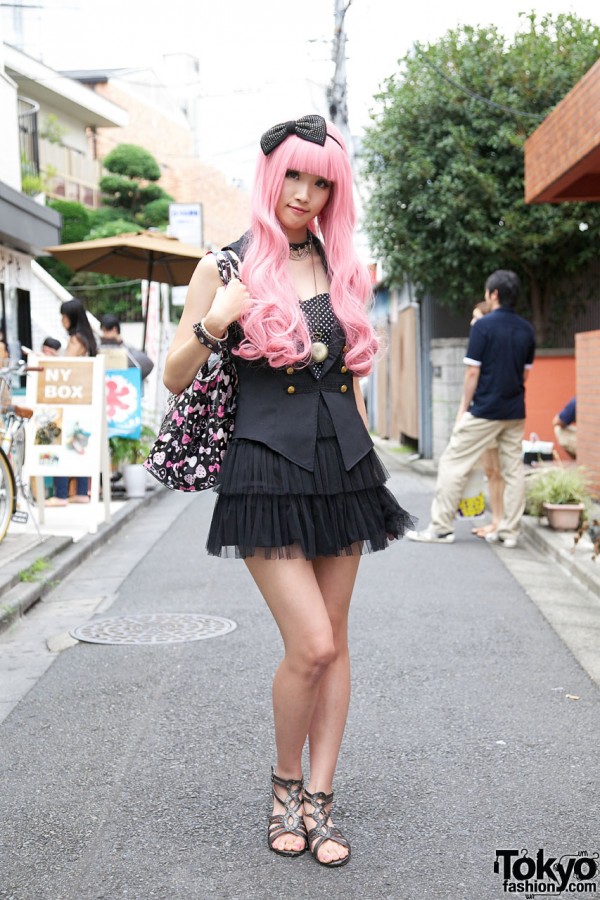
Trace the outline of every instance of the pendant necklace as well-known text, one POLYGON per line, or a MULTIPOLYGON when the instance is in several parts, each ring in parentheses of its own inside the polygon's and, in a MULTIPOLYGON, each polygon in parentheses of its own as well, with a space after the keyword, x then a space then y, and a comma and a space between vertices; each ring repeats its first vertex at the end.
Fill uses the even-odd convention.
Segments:
POLYGON ((309 231, 309 237, 304 242, 296 243, 289 242, 289 256, 290 260, 298 261, 301 260, 306 259, 312 250, 312 243, 309 231))
POLYGON ((312 247, 312 237, 309 231, 308 244, 312 264, 316 303, 316 328, 311 335, 312 339, 311 348, 311 358, 313 362, 319 364, 324 362, 327 358, 329 354, 329 350, 326 344, 322 341, 321 322, 321 296, 317 292, 317 284, 315 262, 312 247))

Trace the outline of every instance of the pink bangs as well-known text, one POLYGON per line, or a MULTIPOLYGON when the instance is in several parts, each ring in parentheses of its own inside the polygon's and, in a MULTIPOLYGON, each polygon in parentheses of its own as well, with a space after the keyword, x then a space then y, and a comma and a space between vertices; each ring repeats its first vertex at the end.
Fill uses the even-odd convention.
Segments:
MULTIPOLYGON (((260 180, 268 193, 264 198, 274 208, 282 188, 286 171, 291 169, 324 177, 345 191, 349 178, 351 183, 352 175, 347 154, 337 141, 328 136, 323 147, 295 136, 291 135, 274 151, 268 157, 261 153, 257 165, 256 188, 260 180)), ((341 134, 338 139, 341 143, 341 134)))
POLYGON ((371 287, 368 272, 357 260, 353 244, 355 217, 351 166, 340 133, 331 123, 327 123, 328 136, 323 147, 291 134, 268 157, 261 153, 258 160, 252 202, 251 231, 253 235, 242 266, 241 274, 255 300, 241 318, 246 338, 240 345, 239 354, 246 359, 266 358, 273 367, 308 361, 311 340, 288 271, 288 240, 275 215, 275 208, 281 192, 286 172, 291 169, 324 177, 333 184, 328 204, 309 226, 323 238, 331 282, 330 291, 333 310, 343 326, 349 348, 345 358, 348 368, 357 375, 367 374, 371 370, 373 357, 377 350, 377 340, 368 319, 367 308, 371 299, 371 287))

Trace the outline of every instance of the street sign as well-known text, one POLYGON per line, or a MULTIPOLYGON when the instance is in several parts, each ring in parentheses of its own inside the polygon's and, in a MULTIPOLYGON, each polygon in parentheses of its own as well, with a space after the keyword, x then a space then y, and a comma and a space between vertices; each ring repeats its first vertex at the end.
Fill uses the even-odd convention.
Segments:
POLYGON ((202 203, 170 203, 169 208, 169 221, 168 234, 185 243, 197 246, 203 246, 203 216, 202 203))

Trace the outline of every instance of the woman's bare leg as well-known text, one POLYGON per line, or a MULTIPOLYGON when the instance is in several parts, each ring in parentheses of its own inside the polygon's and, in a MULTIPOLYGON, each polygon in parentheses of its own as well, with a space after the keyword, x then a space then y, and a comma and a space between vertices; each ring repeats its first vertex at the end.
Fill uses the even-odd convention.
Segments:
MULTIPOLYGON (((335 657, 321 678, 318 688, 318 696, 309 729, 310 778, 307 788, 311 793, 318 792, 331 793, 333 786, 333 779, 346 722, 350 696, 350 664, 348 648, 348 616, 350 602, 360 559, 358 553, 354 556, 334 558, 319 558, 315 560, 314 569, 331 625, 335 649, 335 657)), ((326 862, 343 858, 348 854, 348 849, 333 841, 325 841, 317 852, 321 861, 326 862)), ((306 824, 309 830, 315 825, 314 821, 307 815, 306 824)))
MULTIPOLYGON (((245 559, 246 564, 274 617, 284 643, 285 655, 276 672, 273 683, 273 705, 277 754, 276 773, 283 779, 299 779, 301 775, 301 756, 319 693, 319 683, 336 654, 331 623, 312 563, 304 559, 265 559, 257 556, 245 559)), ((304 841, 295 835, 283 834, 273 842, 279 850, 296 850, 304 848, 304 841)), ((274 814, 283 812, 282 805, 274 801, 274 814)))
POLYGON ((491 523, 473 529, 473 533, 479 537, 485 538, 487 534, 497 531, 503 515, 504 480, 501 473, 499 456, 497 447, 489 448, 482 454, 481 461, 488 483, 488 493, 492 518, 491 523))
POLYGON ((494 530, 497 530, 503 517, 504 511, 504 506, 503 501, 505 485, 501 470, 498 451, 497 447, 488 451, 491 458, 491 465, 487 473, 488 481, 488 489, 494 530))

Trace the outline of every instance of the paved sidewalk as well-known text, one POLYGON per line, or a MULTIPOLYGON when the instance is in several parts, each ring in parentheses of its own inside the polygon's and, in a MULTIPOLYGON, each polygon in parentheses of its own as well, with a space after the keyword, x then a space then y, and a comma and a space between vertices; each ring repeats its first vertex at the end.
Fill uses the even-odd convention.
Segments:
POLYGON ((110 506, 111 515, 108 523, 103 522, 103 506, 100 510, 96 504, 84 505, 70 504, 66 507, 45 509, 46 520, 39 535, 31 521, 25 526, 11 524, 5 538, 0 544, 0 635, 20 616, 24 615, 59 582, 91 554, 109 540, 142 508, 155 501, 165 493, 165 489, 158 486, 147 491, 143 498, 112 500, 110 506), (99 523, 95 532, 90 532, 90 517, 97 514, 99 523))

